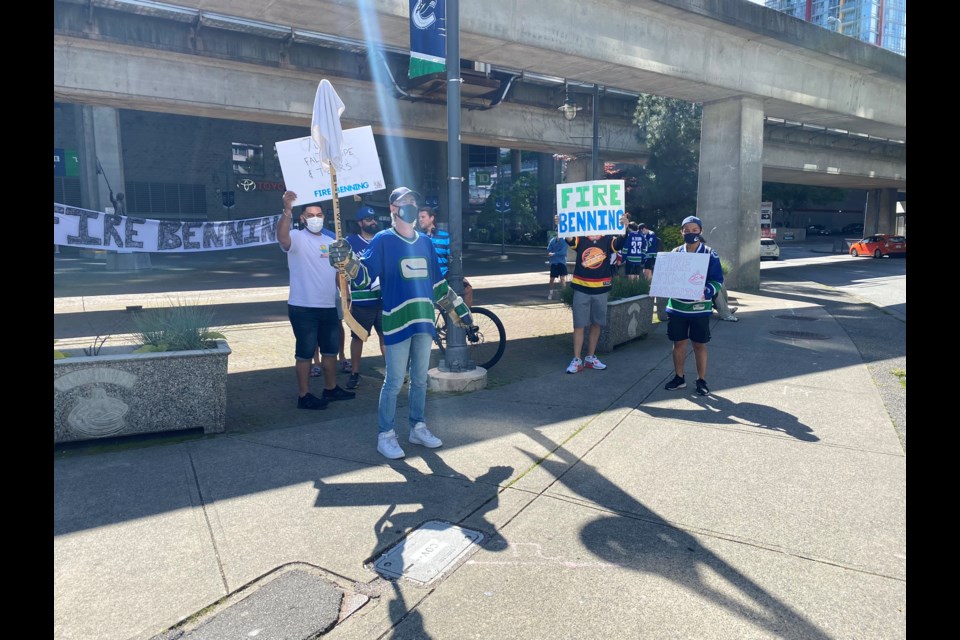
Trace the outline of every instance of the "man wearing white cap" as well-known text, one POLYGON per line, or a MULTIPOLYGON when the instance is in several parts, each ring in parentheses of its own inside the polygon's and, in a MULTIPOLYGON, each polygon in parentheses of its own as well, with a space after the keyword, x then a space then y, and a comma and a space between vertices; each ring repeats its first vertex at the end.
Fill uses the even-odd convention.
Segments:
POLYGON ((410 380, 408 402, 409 442, 431 448, 442 447, 442 441, 427 428, 424 415, 430 353, 435 333, 434 303, 440 304, 454 322, 466 329, 474 324, 469 309, 449 286, 441 273, 433 244, 428 237, 417 232, 414 226, 418 219, 417 194, 406 187, 398 187, 389 196, 392 227, 375 235, 364 253, 358 257, 345 240, 335 242, 330 246, 329 262, 336 267, 342 267, 354 285, 362 287, 376 278, 380 280, 383 309, 382 319, 385 347, 386 373, 379 400, 377 451, 389 459, 404 458, 405 453, 399 444, 395 428, 397 398, 409 366, 410 380))
POLYGON ((703 296, 699 300, 668 299, 666 310, 669 317, 667 331, 668 338, 673 342, 673 362, 675 369, 675 377, 665 385, 665 390, 675 390, 685 388, 684 364, 687 340, 691 341, 697 370, 696 391, 699 395, 706 395, 710 393, 705 377, 707 366, 707 349, 706 344, 711 338, 709 326, 713 309, 712 299, 721 288, 723 281, 723 274, 719 256, 713 249, 703 243, 701 235, 703 222, 696 216, 688 216, 683 221, 680 228, 685 242, 673 251, 691 253, 705 253, 709 255, 708 266, 703 296))

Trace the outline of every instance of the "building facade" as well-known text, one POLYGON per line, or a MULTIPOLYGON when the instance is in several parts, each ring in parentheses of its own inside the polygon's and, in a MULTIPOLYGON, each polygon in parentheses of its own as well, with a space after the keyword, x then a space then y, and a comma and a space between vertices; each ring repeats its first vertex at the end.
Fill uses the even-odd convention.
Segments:
POLYGON ((800 19, 894 52, 906 56, 906 0, 766 0, 765 6, 788 14, 800 19))

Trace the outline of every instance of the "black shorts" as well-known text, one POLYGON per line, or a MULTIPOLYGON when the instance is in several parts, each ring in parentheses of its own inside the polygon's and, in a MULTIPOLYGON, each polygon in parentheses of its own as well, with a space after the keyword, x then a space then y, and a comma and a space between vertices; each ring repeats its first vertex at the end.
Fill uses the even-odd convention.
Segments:
POLYGON ((629 262, 629 261, 625 263, 625 273, 628 275, 643 275, 644 264, 637 262, 629 262))
POLYGON ((560 277, 564 277, 568 275, 568 269, 566 263, 550 263, 550 278, 552 279, 560 277))
POLYGON ((655 266, 656 254, 648 256, 645 260, 643 264, 643 268, 653 271, 655 266))
MULTIPOLYGON (((382 326, 382 303, 379 302, 375 305, 352 305, 350 310, 351 314, 354 318, 369 335, 371 328, 375 328, 377 334, 382 337, 383 333, 382 326)), ((353 338, 360 339, 355 333, 351 329, 351 335, 353 338)))
POLYGON ((685 316, 670 312, 668 321, 667 334, 669 340, 676 342, 688 339, 696 343, 705 344, 711 340, 710 327, 711 315, 685 316))
POLYGON ((341 322, 337 316, 337 311, 336 307, 322 308, 302 307, 288 304, 288 315, 296 339, 295 356, 296 360, 312 360, 318 346, 321 355, 337 355, 341 322))

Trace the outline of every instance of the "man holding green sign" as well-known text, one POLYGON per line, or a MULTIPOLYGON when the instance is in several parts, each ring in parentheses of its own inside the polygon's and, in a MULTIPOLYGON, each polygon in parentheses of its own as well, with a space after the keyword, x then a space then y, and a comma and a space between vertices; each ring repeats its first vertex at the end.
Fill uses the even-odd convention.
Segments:
POLYGON ((575 266, 571 283, 573 290, 573 358, 566 371, 574 375, 586 368, 601 370, 607 367, 597 357, 595 352, 602 328, 606 323, 607 302, 614 273, 610 258, 619 252, 626 236, 626 227, 629 217, 624 211, 623 201, 624 185, 623 180, 607 180, 557 185, 558 215, 558 237, 562 237, 576 252, 575 266), (580 359, 587 326, 589 327, 587 357, 580 359))

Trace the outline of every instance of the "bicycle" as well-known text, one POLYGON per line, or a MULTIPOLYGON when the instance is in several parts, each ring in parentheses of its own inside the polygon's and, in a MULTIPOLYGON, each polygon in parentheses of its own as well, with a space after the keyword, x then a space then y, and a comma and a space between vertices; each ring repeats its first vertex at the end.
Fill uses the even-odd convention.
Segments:
MULTIPOLYGON (((472 307, 471 312, 474 324, 470 331, 466 331, 466 344, 468 351, 468 358, 478 366, 488 370, 496 364, 504 353, 506 344, 506 336, 503 324, 499 318, 491 311, 482 307, 472 307)), ((434 341, 443 357, 444 354, 447 334, 447 318, 441 309, 437 307, 436 312, 435 327, 436 331, 434 341)))

